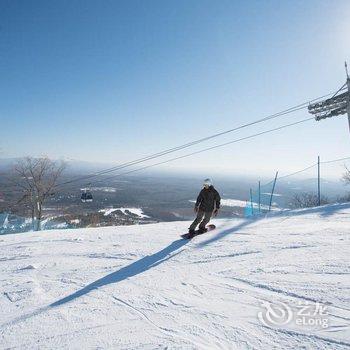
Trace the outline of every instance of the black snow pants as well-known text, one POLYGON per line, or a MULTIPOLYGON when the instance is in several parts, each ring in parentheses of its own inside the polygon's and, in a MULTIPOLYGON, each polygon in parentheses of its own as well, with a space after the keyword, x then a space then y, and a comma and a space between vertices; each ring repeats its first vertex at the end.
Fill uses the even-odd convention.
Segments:
POLYGON ((198 224, 199 224, 199 229, 204 229, 205 227, 208 223, 209 222, 212 215, 212 211, 208 212, 205 212, 201 210, 198 210, 197 215, 197 216, 189 228, 189 230, 195 230, 198 224))

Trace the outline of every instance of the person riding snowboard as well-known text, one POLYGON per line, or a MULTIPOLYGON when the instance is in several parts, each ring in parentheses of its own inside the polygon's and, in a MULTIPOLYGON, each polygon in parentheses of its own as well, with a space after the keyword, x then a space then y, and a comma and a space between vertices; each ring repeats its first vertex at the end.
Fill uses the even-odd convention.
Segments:
POLYGON ((207 231, 206 226, 210 219, 212 215, 216 216, 220 207, 220 202, 221 198, 217 190, 213 187, 211 179, 207 178, 209 179, 205 179, 203 184, 204 188, 200 192, 197 198, 196 204, 194 209, 197 214, 195 219, 189 228, 189 234, 193 235, 198 224, 199 224, 199 231, 202 233, 207 231))

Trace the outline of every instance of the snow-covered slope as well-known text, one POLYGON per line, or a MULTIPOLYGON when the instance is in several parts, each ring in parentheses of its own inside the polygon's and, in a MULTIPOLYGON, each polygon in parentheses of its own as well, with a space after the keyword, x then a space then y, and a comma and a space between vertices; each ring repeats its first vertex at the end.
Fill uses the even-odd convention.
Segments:
POLYGON ((336 205, 314 209, 280 213, 268 218, 252 220, 214 220, 218 229, 189 241, 183 240, 179 237, 188 227, 188 222, 175 222, 138 226, 52 231, 0 236, 0 348, 31 349, 212 349, 349 349, 350 288, 349 263, 350 205, 336 205), (307 311, 313 310, 319 304, 318 316, 327 322, 327 327, 298 324, 296 320, 302 308, 307 311), (283 320, 286 313, 293 313, 293 319, 283 320))

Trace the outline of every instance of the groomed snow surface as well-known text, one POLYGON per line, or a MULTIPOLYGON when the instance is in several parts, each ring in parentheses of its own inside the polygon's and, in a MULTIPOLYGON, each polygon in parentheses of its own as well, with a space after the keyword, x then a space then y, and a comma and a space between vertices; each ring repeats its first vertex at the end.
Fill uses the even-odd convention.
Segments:
POLYGON ((350 205, 333 205, 319 208, 279 213, 271 217, 251 220, 214 220, 217 229, 188 241, 181 239, 180 234, 187 232, 188 222, 173 222, 156 224, 88 229, 46 231, 0 236, 0 349, 270 349, 349 349, 350 290, 349 265, 350 205), (317 320, 321 320, 326 326, 316 325, 317 320))

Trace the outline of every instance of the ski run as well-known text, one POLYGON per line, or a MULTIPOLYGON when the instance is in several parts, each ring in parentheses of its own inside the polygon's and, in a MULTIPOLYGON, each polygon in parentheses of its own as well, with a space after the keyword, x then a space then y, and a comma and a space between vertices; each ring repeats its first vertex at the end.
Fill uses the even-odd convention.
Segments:
POLYGON ((180 235, 186 232, 190 222, 172 222, 143 225, 35 232, 0 236, 0 349, 331 349, 350 349, 350 243, 350 204, 343 204, 293 211, 286 211, 255 219, 212 219, 217 228, 190 241, 181 239, 180 235))

